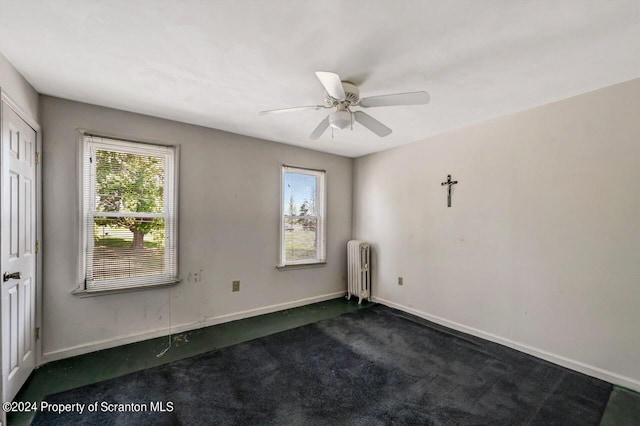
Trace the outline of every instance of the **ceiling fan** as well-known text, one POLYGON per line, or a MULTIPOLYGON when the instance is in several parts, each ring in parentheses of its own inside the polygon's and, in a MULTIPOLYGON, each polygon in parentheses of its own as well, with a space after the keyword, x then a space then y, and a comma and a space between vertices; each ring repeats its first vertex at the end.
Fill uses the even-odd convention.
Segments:
POLYGON ((314 105, 261 111, 260 114, 273 114, 307 110, 334 109, 315 129, 310 135, 310 139, 318 139, 329 126, 333 129, 344 129, 350 126, 352 129, 354 120, 380 137, 385 137, 392 133, 392 130, 363 111, 351 111, 351 107, 371 108, 376 107, 427 104, 430 99, 429 94, 424 91, 384 95, 360 98, 358 86, 348 81, 342 81, 338 74, 324 71, 316 71, 316 75, 327 92, 323 105, 314 105))

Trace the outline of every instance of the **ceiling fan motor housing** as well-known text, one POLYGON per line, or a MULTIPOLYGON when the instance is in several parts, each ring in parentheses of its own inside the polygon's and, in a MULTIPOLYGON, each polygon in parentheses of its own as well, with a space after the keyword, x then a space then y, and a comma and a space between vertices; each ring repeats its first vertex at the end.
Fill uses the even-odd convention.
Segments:
MULTIPOLYGON (((345 102, 349 104, 347 106, 356 104, 360 101, 359 94, 359 90, 358 86, 348 81, 342 81, 342 85, 345 93, 345 102)), ((329 95, 326 96, 325 101, 328 106, 333 106, 338 100, 334 98, 329 95)))

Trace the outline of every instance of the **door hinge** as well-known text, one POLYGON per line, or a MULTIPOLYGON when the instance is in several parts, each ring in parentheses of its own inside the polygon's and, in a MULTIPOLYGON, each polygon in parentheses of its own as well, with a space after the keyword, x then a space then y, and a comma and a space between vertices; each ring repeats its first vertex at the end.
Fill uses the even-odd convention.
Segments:
POLYGON ((35 245, 35 252, 38 253, 40 249, 40 244, 39 240, 36 240, 35 245))
POLYGON ((36 327, 35 330, 35 338, 37 341, 40 337, 40 327, 36 327))
POLYGON ((41 153, 37 152, 35 154, 35 165, 40 164, 40 154, 41 153))

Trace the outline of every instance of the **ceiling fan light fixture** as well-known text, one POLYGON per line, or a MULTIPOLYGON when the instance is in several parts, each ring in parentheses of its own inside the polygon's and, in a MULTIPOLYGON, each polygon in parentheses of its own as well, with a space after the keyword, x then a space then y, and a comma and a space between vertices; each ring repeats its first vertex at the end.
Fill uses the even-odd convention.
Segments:
POLYGON ((345 110, 341 110, 333 112, 329 116, 329 124, 332 128, 339 129, 344 129, 350 126, 352 122, 351 113, 345 110))
POLYGON ((360 98, 360 92, 358 86, 351 82, 343 80, 336 73, 324 71, 317 71, 316 75, 327 93, 323 105, 313 105, 263 111, 259 114, 271 114, 313 109, 315 110, 336 108, 336 110, 325 117, 308 137, 312 140, 316 140, 331 126, 333 137, 333 129, 345 130, 348 126, 353 131, 353 122, 357 122, 370 131, 380 137, 385 137, 391 134, 392 130, 371 116, 360 110, 351 113, 350 107, 370 108, 409 105, 420 105, 427 104, 430 99, 429 94, 424 91, 391 94, 360 98))

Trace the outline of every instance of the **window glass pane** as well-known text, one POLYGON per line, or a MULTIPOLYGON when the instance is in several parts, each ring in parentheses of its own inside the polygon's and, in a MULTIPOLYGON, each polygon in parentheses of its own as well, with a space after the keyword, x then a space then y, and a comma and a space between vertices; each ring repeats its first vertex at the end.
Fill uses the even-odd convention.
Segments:
POLYGON ((298 216, 293 216, 285 215, 285 229, 284 240, 286 261, 290 262, 304 260, 312 260, 317 259, 317 218, 313 217, 302 218, 298 216))
POLYGON ((98 281, 105 280, 165 274, 165 220, 156 218, 152 219, 140 218, 94 218, 93 280, 98 281))
POLYGON ((164 209, 165 164, 163 156, 143 155, 98 149, 95 155, 96 166, 95 171, 95 212, 135 212, 162 213, 164 209))
POLYGON ((315 215, 317 194, 317 177, 313 175, 301 173, 287 172, 284 176, 284 213, 288 215, 298 215, 300 214, 315 215))
POLYGON ((174 172, 175 148, 87 136, 85 142, 83 179, 85 219, 85 289, 92 291, 98 291, 170 283, 177 279, 175 211, 175 179, 174 172))
POLYGON ((317 186, 317 176, 309 174, 294 172, 285 172, 284 177, 284 221, 285 225, 284 234, 284 253, 286 262, 290 262, 306 260, 313 260, 318 258, 317 243, 317 218, 316 214, 317 186))

